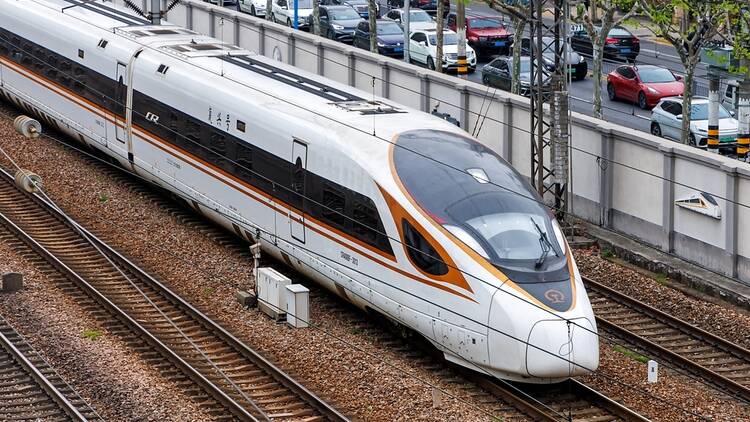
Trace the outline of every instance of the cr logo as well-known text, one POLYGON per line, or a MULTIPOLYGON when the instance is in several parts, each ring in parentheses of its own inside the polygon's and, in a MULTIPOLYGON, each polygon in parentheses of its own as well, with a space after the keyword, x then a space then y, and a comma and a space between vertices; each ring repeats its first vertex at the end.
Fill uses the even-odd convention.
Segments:
POLYGON ((561 303, 565 301, 565 295, 561 291, 554 289, 549 289, 551 290, 547 290, 544 294, 544 297, 551 302, 557 304, 557 303, 561 303))
POLYGON ((150 121, 154 123, 158 123, 160 117, 151 112, 147 112, 146 117, 145 115, 146 120, 150 121))

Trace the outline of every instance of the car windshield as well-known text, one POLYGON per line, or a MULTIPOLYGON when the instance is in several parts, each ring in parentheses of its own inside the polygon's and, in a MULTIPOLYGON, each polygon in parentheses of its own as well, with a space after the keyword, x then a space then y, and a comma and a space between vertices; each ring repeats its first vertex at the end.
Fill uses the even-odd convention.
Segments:
MULTIPOLYGON (((691 120, 708 120, 708 103, 701 103, 697 104, 691 104, 691 120)), ((725 108, 721 105, 719 105, 719 119, 730 118, 731 116, 725 108)))
POLYGON ((468 137, 454 133, 431 130, 419 130, 400 134, 393 152, 394 167, 405 188, 419 206, 437 222, 468 246, 500 268, 508 268, 518 271, 537 271, 541 267, 534 265, 542 259, 548 268, 555 267, 559 270, 566 266, 562 243, 562 234, 538 196, 525 179, 497 154, 468 137))
POLYGON ((410 21, 413 22, 431 22, 432 18, 425 11, 421 10, 411 10, 410 13, 410 21))
POLYGON ((610 36, 631 37, 633 35, 623 28, 612 28, 609 32, 608 36, 610 36))
POLYGON ((392 22, 377 22, 377 34, 382 35, 393 35, 404 34, 400 27, 396 24, 392 22))
POLYGON ((348 0, 344 3, 351 5, 364 5, 368 4, 368 1, 366 0, 348 0))
POLYGON ((645 83, 662 83, 673 82, 677 80, 672 73, 672 72, 667 69, 653 67, 655 68, 642 68, 638 69, 638 73, 642 82, 645 83))
POLYGON ((520 71, 521 73, 525 73, 530 72, 531 62, 528 58, 523 59, 523 57, 520 61, 520 71))
MULTIPOLYGON (((457 34, 450 32, 444 32, 443 45, 457 45, 458 41, 457 34)), ((433 35, 429 35, 429 41, 431 45, 437 45, 437 39, 436 34, 431 34, 433 35)))
POLYGON ((505 26, 498 19, 488 18, 477 18, 475 19, 470 19, 468 22, 470 27, 474 29, 502 28, 505 26))
POLYGON ((357 20, 361 18, 359 14, 354 10, 350 8, 345 8, 347 9, 342 9, 332 10, 329 12, 332 20, 357 20))

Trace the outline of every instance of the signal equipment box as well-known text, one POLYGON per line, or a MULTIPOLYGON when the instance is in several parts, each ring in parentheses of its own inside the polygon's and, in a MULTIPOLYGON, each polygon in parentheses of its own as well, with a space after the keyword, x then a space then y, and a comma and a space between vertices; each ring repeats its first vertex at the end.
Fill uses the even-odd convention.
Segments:
POLYGON ((286 292, 286 302, 287 324, 296 328, 305 328, 309 326, 309 289, 300 284, 292 284, 285 287, 286 292))
POLYGON ((285 319, 287 306, 286 301, 286 291, 285 287, 291 284, 291 280, 272 268, 265 267, 257 269, 257 277, 256 281, 257 285, 258 303, 259 309, 277 321, 285 319))

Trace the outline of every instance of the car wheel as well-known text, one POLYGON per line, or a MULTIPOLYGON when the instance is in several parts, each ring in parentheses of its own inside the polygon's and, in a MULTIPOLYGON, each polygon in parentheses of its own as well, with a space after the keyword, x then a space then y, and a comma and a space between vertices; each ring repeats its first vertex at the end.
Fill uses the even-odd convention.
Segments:
POLYGON ((655 136, 662 137, 662 134, 661 129, 659 124, 655 122, 654 121, 651 125, 651 134, 655 136))
POLYGON ((257 15, 254 5, 251 5, 251 15, 255 17, 257 17, 257 15))
POLYGON ((645 110, 648 109, 648 106, 645 94, 642 90, 638 96, 638 105, 641 109, 645 110))
POLYGON ((435 70, 436 69, 435 64, 432 58, 433 57, 428 57, 427 60, 427 68, 431 70, 435 70))
POLYGON ((293 26, 292 23, 290 19, 287 19, 287 26, 291 28, 293 26))
POLYGON ((335 37, 334 32, 329 29, 328 33, 327 34, 327 38, 332 39, 332 41, 335 37))
POLYGON ((487 85, 488 86, 490 85, 489 81, 489 77, 487 75, 483 75, 482 80, 483 85, 487 85))
POLYGON ((694 147, 696 147, 697 146, 696 141, 696 139, 693 133, 690 133, 688 139, 688 145, 694 147))
POLYGON ((608 83, 607 86, 607 91, 610 101, 615 101, 617 97, 616 98, 616 94, 614 86, 610 83, 608 83))
POLYGON ((276 18, 274 13, 272 13, 271 12, 270 17, 271 22, 276 23, 277 23, 276 18))

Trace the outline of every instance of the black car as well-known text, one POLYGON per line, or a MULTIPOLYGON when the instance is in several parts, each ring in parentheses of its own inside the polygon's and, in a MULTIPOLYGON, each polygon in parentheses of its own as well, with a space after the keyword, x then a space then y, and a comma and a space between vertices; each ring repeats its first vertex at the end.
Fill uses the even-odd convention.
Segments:
MULTIPOLYGON (((513 61, 512 57, 498 57, 486 65, 482 69, 482 83, 486 85, 507 91, 511 91, 513 61)), ((530 96, 531 92, 531 61, 530 57, 525 56, 520 58, 520 73, 519 77, 520 89, 520 94, 526 96, 530 96)), ((551 92, 550 79, 550 75, 545 71, 543 86, 543 90, 548 93, 551 92)))
MULTIPOLYGON (((349 6, 356 10, 360 15, 363 18, 367 19, 369 16, 369 0, 320 0, 320 5, 340 5, 349 6)), ((380 12, 379 3, 376 2, 377 17, 380 18, 380 12)))
MULTIPOLYGON (((588 70, 588 64, 584 57, 580 54, 576 52, 568 45, 567 50, 568 73, 570 73, 573 80, 582 80, 586 77, 588 70)), ((544 64, 548 71, 554 72, 555 66, 554 38, 549 37, 543 37, 543 41, 542 54, 545 62, 544 64)), ((521 54, 527 56, 531 56, 532 52, 536 51, 536 43, 529 38, 523 38, 521 41, 521 54)))
MULTIPOLYGON (((352 43, 355 29, 362 20, 361 16, 352 8, 348 6, 319 6, 320 26, 320 34, 331 39, 346 43, 352 43)), ((307 18, 312 21, 312 15, 307 18)))
MULTIPOLYGON (((422 9, 432 16, 436 16, 438 4, 438 0, 410 0, 410 7, 422 9)), ((388 7, 392 9, 397 8, 404 8, 404 0, 387 0, 388 7)), ((444 16, 448 14, 450 10, 450 0, 443 0, 444 4, 444 16)))
MULTIPOLYGON (((384 20, 377 20, 377 42, 379 54, 394 57, 402 58, 404 53, 404 36, 403 31, 397 23, 391 20, 384 20)), ((369 50, 370 44, 370 36, 369 21, 366 20, 359 23, 355 31, 353 45, 357 47, 369 50)))
MULTIPOLYGON (((610 30, 605 41, 604 50, 604 58, 619 58, 634 62, 640 51, 640 40, 624 27, 616 26, 610 30)), ((578 27, 571 33, 571 45, 574 50, 589 56, 593 54, 592 42, 590 36, 583 27, 578 27)), ((597 31, 600 28, 596 27, 597 31)))

